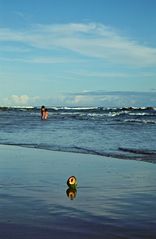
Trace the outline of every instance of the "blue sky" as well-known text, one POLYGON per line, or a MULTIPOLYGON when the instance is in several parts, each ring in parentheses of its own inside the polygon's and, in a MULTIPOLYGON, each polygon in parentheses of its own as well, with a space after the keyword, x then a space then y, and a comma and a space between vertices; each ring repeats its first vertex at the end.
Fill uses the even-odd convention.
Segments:
POLYGON ((49 106, 57 105, 80 106, 104 106, 108 107, 113 106, 156 106, 156 29, 155 25, 156 21, 156 0, 40 0, 0 0, 0 83, 1 87, 0 100, 0 105, 40 105, 45 104, 49 106))

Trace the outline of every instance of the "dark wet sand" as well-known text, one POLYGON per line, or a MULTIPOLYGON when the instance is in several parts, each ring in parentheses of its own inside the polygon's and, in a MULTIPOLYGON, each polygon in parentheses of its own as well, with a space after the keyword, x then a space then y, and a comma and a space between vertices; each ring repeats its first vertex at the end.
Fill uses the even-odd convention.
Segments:
POLYGON ((140 239, 147 238, 156 238, 156 164, 116 159, 97 156, 69 153, 55 152, 43 150, 9 146, 0 146, 0 238, 3 239, 33 239, 70 238, 74 239, 83 238, 107 239, 124 238, 140 239), (74 201, 69 199, 66 193, 68 188, 66 184, 67 178, 74 174, 78 180, 78 186, 74 201))

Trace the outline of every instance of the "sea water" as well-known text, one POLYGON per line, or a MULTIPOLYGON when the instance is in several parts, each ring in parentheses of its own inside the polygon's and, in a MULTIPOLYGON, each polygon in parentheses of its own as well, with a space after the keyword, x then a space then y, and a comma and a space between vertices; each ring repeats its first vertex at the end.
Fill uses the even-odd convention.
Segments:
POLYGON ((0 108, 0 144, 22 146, 30 149, 15 147, 1 147, 0 162, 0 234, 0 238, 10 238, 12 234, 16 238, 28 238, 51 238, 53 234, 58 238, 66 238, 71 237, 75 239, 85 238, 100 239, 106 238, 111 239, 121 238, 128 239, 156 239, 156 209, 155 205, 156 197, 156 188, 155 183, 156 179, 155 168, 156 156, 156 108, 124 108, 120 109, 90 108, 76 108, 48 107, 49 115, 48 120, 40 120, 40 107, 0 108), (70 175, 76 175, 78 182, 76 197, 73 201, 68 199, 66 180, 70 175), (68 154, 49 151, 58 151, 75 152, 68 154), (113 158, 120 158, 123 160, 117 160, 113 158))
POLYGON ((48 107, 49 115, 48 120, 41 120, 40 115, 40 107, 0 107, 0 144, 17 145, 26 147, 39 148, 43 149, 61 151, 91 154, 95 154, 103 156, 109 156, 117 158, 140 160, 155 163, 156 161, 156 108, 149 107, 145 108, 113 108, 93 107, 87 108, 75 107, 48 107))

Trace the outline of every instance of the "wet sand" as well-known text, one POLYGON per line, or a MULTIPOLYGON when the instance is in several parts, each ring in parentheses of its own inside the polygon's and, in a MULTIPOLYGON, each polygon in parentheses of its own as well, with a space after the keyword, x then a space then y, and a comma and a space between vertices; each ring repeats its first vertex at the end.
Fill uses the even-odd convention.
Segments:
POLYGON ((131 238, 135 239, 152 238, 156 238, 156 208, 155 204, 156 200, 156 164, 126 160, 122 160, 91 155, 57 152, 28 148, 0 145, 0 238, 3 239, 27 239, 33 239, 70 238, 74 239, 89 238, 101 239, 105 238, 109 239, 122 238, 127 239, 131 238), (75 175, 78 180, 77 192, 69 192, 66 182, 70 175, 75 175), (67 195, 75 197, 72 201, 67 195))

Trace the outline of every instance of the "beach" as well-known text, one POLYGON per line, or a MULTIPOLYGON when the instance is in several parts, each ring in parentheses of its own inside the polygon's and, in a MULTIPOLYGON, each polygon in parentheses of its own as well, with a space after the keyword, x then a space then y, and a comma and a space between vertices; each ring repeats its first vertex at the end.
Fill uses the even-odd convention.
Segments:
POLYGON ((5 239, 31 238, 36 239, 45 238, 97 238, 106 238, 110 239, 121 238, 156 238, 156 209, 155 205, 156 197, 156 187, 155 183, 156 179, 156 165, 148 163, 131 160, 124 160, 101 156, 76 153, 61 152, 39 149, 14 146, 0 145, 0 238, 5 239), (68 178, 73 175, 77 177, 78 183, 77 190, 71 194, 66 183, 68 178))

